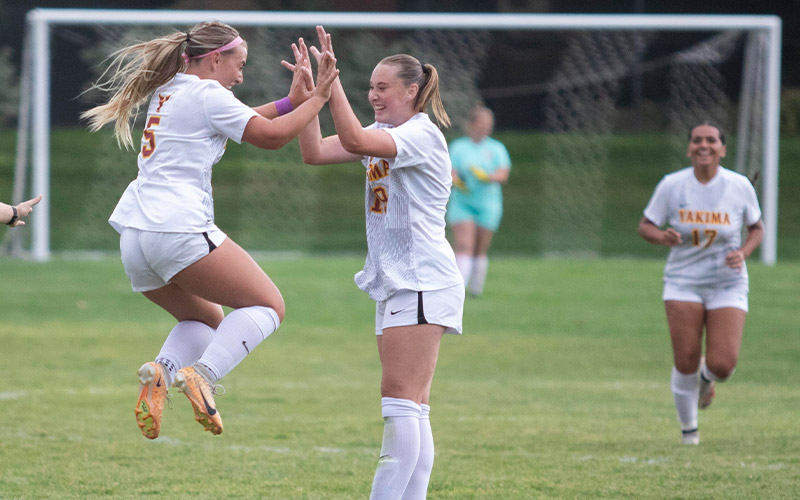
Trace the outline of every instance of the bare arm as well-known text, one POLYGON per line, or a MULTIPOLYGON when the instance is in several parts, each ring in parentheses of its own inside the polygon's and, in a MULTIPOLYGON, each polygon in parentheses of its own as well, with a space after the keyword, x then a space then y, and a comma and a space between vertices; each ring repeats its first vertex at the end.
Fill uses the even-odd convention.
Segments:
POLYGON ((741 248, 730 252, 726 256, 726 265, 735 269, 742 269, 744 262, 761 243, 764 235, 764 227, 762 221, 759 220, 756 224, 749 226, 745 241, 741 248))
POLYGON ((319 118, 315 117, 301 132, 299 136, 300 149, 304 162, 311 165, 317 165, 343 163, 359 161, 363 156, 346 151, 339 140, 339 136, 337 135, 322 138, 320 129, 319 118))
MULTIPOLYGON (((360 156, 374 156, 384 158, 394 158, 397 154, 397 149, 393 139, 387 131, 376 129, 365 130, 352 109, 339 79, 337 79, 332 86, 330 104, 331 111, 340 144, 348 152, 360 156)), ((326 33, 321 26, 317 26, 317 32, 322 51, 333 53, 330 35, 326 33)), ((315 57, 319 58, 320 52, 313 46, 311 50, 315 57)))
POLYGON ((661 230, 651 221, 645 217, 642 217, 639 224, 638 231, 639 235, 649 243, 671 247, 681 244, 682 240, 680 235, 675 229, 670 227, 665 230, 661 230))
POLYGON ((500 167, 488 177, 491 182, 495 182, 503 184, 507 182, 510 174, 510 169, 507 167, 500 167))
MULTIPOLYGON (((293 72, 293 79, 287 96, 293 109, 298 107, 303 103, 314 95, 314 88, 313 77, 307 51, 305 45, 303 38, 299 38, 297 44, 292 43, 292 48, 295 58, 295 65, 282 59, 281 64, 293 72)), ((253 108, 262 116, 269 119, 273 119, 280 116, 275 101, 253 108)))
MULTIPOLYGON (((319 165, 326 164, 344 163, 358 161, 360 157, 345 151, 336 135, 324 138, 322 137, 318 115, 316 115, 300 133, 298 139, 303 160, 307 164, 319 165)), ((292 46, 296 62, 295 66, 282 60, 283 65, 289 69, 295 71, 297 65, 302 63, 310 66, 307 47, 301 37, 298 44, 292 46)), ((337 76, 332 85, 331 94, 340 81, 337 76)), ((318 63, 320 62, 321 54, 317 51, 315 55, 318 63)), ((311 89, 313 92, 313 80, 311 80, 311 89)))
MULTIPOLYGON (((299 135, 302 129, 313 120, 331 96, 331 85, 338 75, 338 70, 335 66, 336 61, 332 53, 325 52, 320 59, 317 85, 312 97, 301 104, 298 108, 287 114, 271 120, 262 116, 256 116, 250 119, 245 129, 242 140, 264 149, 277 149, 283 146, 299 135)), ((274 106, 274 102, 265 106, 274 106)))
POLYGON ((24 218, 30 215, 33 209, 33 206, 39 203, 42 198, 42 194, 34 198, 13 206, 0 202, 0 222, 11 226, 12 227, 25 225, 24 218), (15 210, 17 218, 12 224, 8 224, 13 218, 15 210))

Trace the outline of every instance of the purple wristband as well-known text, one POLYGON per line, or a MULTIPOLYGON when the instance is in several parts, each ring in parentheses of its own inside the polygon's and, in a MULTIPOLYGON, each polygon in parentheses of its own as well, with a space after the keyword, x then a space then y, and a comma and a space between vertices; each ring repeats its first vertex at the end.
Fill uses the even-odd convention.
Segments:
POLYGON ((276 101, 275 102, 275 106, 279 116, 284 115, 290 112, 294 109, 288 96, 276 101))

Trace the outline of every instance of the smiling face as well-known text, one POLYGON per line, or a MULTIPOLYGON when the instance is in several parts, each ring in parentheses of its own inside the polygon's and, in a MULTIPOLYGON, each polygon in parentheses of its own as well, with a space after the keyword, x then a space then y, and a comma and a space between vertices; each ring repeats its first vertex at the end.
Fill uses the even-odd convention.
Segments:
POLYGON ((215 61, 214 68, 214 72, 212 78, 218 81, 227 89, 231 89, 236 85, 243 83, 243 69, 246 63, 248 54, 247 48, 245 44, 240 44, 230 51, 223 54, 211 54, 215 61))
POLYGON ((699 125, 692 130, 688 147, 687 156, 691 159, 692 165, 696 168, 714 168, 718 166, 721 158, 725 157, 726 151, 726 146, 721 140, 719 128, 709 125, 699 125))
POLYGON ((370 88, 368 96, 369 101, 373 108, 375 115, 375 121, 397 126, 405 122, 417 113, 414 106, 418 88, 417 83, 406 87, 397 74, 397 67, 392 64, 379 64, 373 71, 370 81, 370 88))

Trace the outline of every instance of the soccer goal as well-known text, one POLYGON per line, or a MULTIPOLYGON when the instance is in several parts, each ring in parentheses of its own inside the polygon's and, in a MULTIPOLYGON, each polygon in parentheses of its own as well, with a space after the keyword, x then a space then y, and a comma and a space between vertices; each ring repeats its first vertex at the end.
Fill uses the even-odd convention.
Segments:
MULTIPOLYGON (((636 238, 635 227, 655 184, 664 174, 686 166, 687 129, 699 120, 711 119, 725 127, 730 139, 725 166, 747 175, 758 190, 767 232, 759 255, 764 263, 774 264, 777 257, 779 101, 781 21, 775 16, 380 13, 36 9, 29 12, 23 59, 13 199, 17 202, 32 194, 45 194, 27 231, 7 231, 4 247, 8 253, 47 261, 53 251, 116 251, 116 235, 105 222, 123 188, 136 175, 135 153, 117 150, 109 130, 91 136, 79 122, 52 125, 52 90, 71 84, 51 71, 54 54, 65 46, 93 69, 116 48, 208 20, 220 20, 241 30, 250 47, 245 83, 235 90, 238 97, 252 106, 280 98, 287 91, 291 75, 280 67, 280 60, 291 58, 290 43, 301 37, 315 43, 314 26, 320 24, 332 32, 345 87, 362 124, 372 121, 366 95, 369 72, 383 56, 404 51, 436 66, 440 72, 444 104, 456 124, 462 123, 470 106, 481 101, 496 112, 497 136, 507 144, 512 156, 512 176, 505 190, 505 218, 492 246, 497 251, 546 255, 628 255, 651 251, 636 238)), ((296 145, 275 156, 247 147, 229 147, 230 163, 214 170, 218 224, 239 243, 254 251, 359 251, 363 250, 362 175, 357 168, 313 168, 302 165, 296 145)), ((92 72, 69 94, 77 98, 98 75, 92 72)), ((98 95, 81 95, 86 109, 97 102, 98 95)), ((459 133, 458 127, 446 133, 451 140, 459 133)), ((323 116, 323 127, 330 129, 330 121, 323 116)))

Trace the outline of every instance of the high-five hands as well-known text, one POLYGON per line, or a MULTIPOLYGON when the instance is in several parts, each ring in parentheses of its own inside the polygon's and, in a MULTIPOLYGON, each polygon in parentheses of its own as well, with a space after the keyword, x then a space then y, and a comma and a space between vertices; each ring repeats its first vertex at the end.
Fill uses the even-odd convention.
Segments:
POLYGON ((292 48, 295 59, 295 65, 282 59, 281 64, 295 73, 290 90, 290 99, 294 105, 293 90, 298 98, 302 98, 302 102, 314 95, 321 97, 326 100, 330 98, 332 84, 338 76, 339 71, 336 67, 336 59, 331 48, 330 34, 325 33, 321 26, 317 26, 317 31, 320 41, 321 51, 312 46, 311 52, 318 64, 316 87, 313 80, 308 49, 302 37, 296 44, 292 43, 292 48))
POLYGON ((288 96, 293 107, 297 107, 311 97, 314 93, 314 85, 311 65, 303 38, 299 38, 297 44, 293 43, 291 47, 294 55, 295 63, 293 64, 285 60, 280 61, 282 65, 293 72, 293 77, 288 96))

